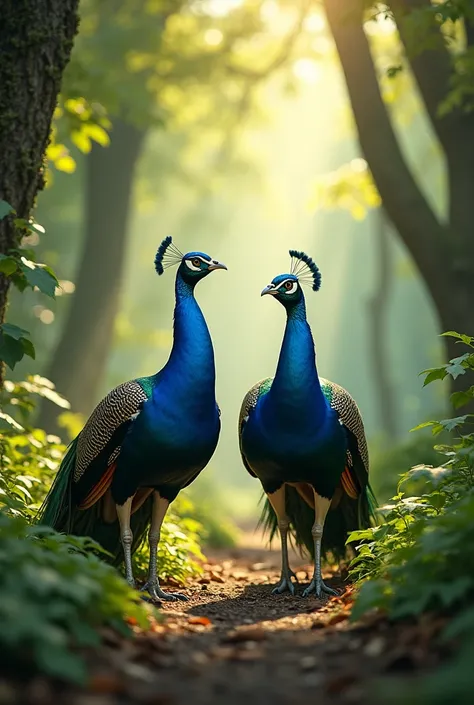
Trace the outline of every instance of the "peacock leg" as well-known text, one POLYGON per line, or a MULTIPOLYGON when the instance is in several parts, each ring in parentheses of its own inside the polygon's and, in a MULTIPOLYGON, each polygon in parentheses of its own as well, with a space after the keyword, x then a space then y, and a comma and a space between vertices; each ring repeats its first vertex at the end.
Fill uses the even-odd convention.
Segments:
POLYGON ((315 506, 315 520, 311 532, 314 539, 314 548, 315 552, 314 563, 314 573, 310 584, 305 590, 302 597, 306 597, 313 593, 319 598, 323 592, 332 595, 338 595, 337 591, 325 585, 322 579, 321 570, 321 544, 325 520, 331 501, 314 492, 315 506))
POLYGON ((288 590, 293 596, 295 593, 295 587, 290 577, 296 577, 289 567, 288 550, 288 545, 287 541, 289 526, 289 520, 286 513, 285 500, 285 484, 275 492, 267 495, 277 517, 281 541, 281 546, 282 566, 280 583, 273 589, 272 594, 280 594, 288 590))
POLYGON ((135 583, 133 575, 131 549, 133 541, 133 534, 131 529, 130 520, 133 497, 131 497, 122 505, 116 505, 116 510, 120 526, 120 533, 124 556, 126 579, 131 587, 135 587, 135 583))
POLYGON ((153 601, 158 601, 163 600, 167 601, 188 600, 186 596, 180 593, 167 593, 161 589, 159 582, 157 570, 157 551, 160 538, 161 527, 169 505, 168 500, 162 498, 159 493, 155 491, 154 496, 152 515, 148 538, 150 554, 149 564, 148 579, 142 590, 148 592, 153 601))

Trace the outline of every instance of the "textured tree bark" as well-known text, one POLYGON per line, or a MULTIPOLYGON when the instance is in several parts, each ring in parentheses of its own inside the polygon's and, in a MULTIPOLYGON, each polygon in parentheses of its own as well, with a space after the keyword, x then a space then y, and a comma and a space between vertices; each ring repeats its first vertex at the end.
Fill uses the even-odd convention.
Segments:
MULTIPOLYGON (((5 200, 13 206, 20 218, 28 218, 37 194, 43 187, 43 165, 44 153, 48 142, 51 122, 61 84, 62 75, 69 60, 74 38, 78 27, 77 9, 79 0, 5 0, 1 3, 0 18, 0 200, 5 200)), ((4 254, 18 244, 12 217, 0 220, 0 253, 4 254)), ((0 323, 4 321, 9 287, 9 279, 0 273, 0 323)), ((0 385, 3 381, 3 372, 0 364, 0 385)))
POLYGON ((369 347, 373 365, 373 373, 376 389, 381 423, 385 436, 393 442, 397 436, 397 425, 396 400, 390 376, 390 366, 388 358, 389 348, 387 344, 388 327, 387 323, 388 309, 393 281, 393 255, 390 240, 389 225, 383 208, 379 208, 374 215, 376 220, 375 232, 376 272, 377 281, 372 297, 368 300, 369 322, 369 347))
MULTIPOLYGON (((437 106, 447 90, 447 66, 444 46, 424 51, 410 61, 429 115, 445 153, 448 174, 450 207, 447 225, 440 222, 424 197, 404 158, 382 98, 368 42, 363 27, 364 0, 323 0, 328 20, 338 51, 357 127, 360 145, 370 168, 388 215, 411 254, 430 292, 443 330, 456 330, 470 334, 474 331, 474 251, 472 197, 474 181, 474 129, 471 118, 459 111, 444 121, 437 116, 437 106)), ((407 41, 403 23, 403 13, 425 4, 429 0, 394 0, 391 4, 401 29, 402 41, 407 41)), ((446 354, 451 357, 460 354, 460 349, 446 338, 446 354)), ((454 390, 466 383, 460 378, 452 384, 454 390)))
MULTIPOLYGON (((95 145, 87 158, 86 177, 86 195, 85 242, 68 317, 58 346, 53 356, 47 375, 56 385, 58 391, 70 401, 74 411, 88 415, 97 399, 97 392, 113 338, 113 327, 118 308, 126 251, 126 246, 134 173, 146 131, 142 131, 117 119, 114 123, 110 146, 105 149, 95 145)), ((40 413, 39 425, 49 430, 56 430, 57 407, 44 400, 40 413)))

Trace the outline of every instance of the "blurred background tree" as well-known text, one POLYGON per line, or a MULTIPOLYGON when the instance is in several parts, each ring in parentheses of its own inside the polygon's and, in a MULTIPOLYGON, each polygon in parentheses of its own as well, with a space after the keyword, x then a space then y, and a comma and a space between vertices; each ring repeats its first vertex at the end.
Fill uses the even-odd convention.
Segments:
MULTIPOLYGON (((474 180, 472 161, 474 145, 474 123, 472 119, 473 28, 474 10, 469 2, 432 2, 428 0, 395 0, 389 3, 372 4, 369 12, 364 0, 325 0, 324 5, 344 73, 361 149, 369 165, 386 210, 404 244, 409 250, 434 302, 440 326, 443 330, 469 330, 472 326, 472 314, 474 299, 474 262, 471 197, 474 180), (445 206, 433 197, 425 178, 418 179, 410 163, 411 157, 392 121, 381 96, 380 73, 387 70, 392 76, 403 70, 410 72, 422 102, 423 121, 437 145, 444 163, 445 206), (380 68, 376 49, 370 41, 369 22, 389 23, 397 31, 400 44, 400 59, 395 65, 380 68)), ((450 339, 446 338, 447 354, 453 358, 458 350, 450 339)))

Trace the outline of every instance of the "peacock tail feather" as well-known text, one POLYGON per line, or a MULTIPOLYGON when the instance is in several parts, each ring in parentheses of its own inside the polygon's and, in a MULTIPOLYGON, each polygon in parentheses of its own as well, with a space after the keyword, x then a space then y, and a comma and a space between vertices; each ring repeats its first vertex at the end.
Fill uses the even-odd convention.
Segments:
MULTIPOLYGON (((37 522, 51 527, 55 529, 59 521, 67 527, 69 524, 69 518, 71 483, 74 475, 76 460, 78 436, 70 443, 51 487, 38 512, 37 518, 37 522)), ((66 527, 63 531, 68 531, 66 527)))
MULTIPOLYGON (((376 501, 369 485, 356 500, 352 499, 348 495, 343 494, 337 506, 329 511, 325 522, 321 549, 323 558, 327 560, 330 556, 336 560, 340 560, 346 558, 351 549, 347 545, 347 538, 349 533, 362 527, 367 527, 376 522, 376 501)), ((308 553, 314 560, 314 541, 311 531, 314 521, 314 509, 308 505, 294 487, 286 485, 286 510, 290 523, 290 535, 298 549, 303 553, 308 553)), ((278 529, 277 517, 268 499, 263 495, 263 506, 259 524, 268 535, 270 542, 275 535, 278 529)))
MULTIPOLYGON (((74 478, 78 441, 78 436, 71 443, 57 473, 55 480, 37 515, 37 522, 43 525, 49 526, 60 532, 81 536, 89 536, 111 554, 109 561, 114 565, 119 566, 123 559, 123 554, 120 537, 120 530, 118 519, 111 523, 106 523, 103 519, 101 513, 101 502, 97 501, 86 509, 80 509, 71 502, 72 485, 74 478)), ((143 540, 148 526, 151 513, 152 498, 150 497, 132 514, 131 523, 134 539, 132 549, 136 550, 143 540)))

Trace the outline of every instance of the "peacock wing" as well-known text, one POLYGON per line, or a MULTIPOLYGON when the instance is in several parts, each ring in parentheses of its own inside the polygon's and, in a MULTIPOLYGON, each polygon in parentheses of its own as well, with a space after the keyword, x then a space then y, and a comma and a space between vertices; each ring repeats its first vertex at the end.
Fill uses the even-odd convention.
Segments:
POLYGON ((239 444, 242 460, 249 473, 254 477, 256 476, 250 467, 244 454, 242 447, 242 434, 249 417, 257 405, 259 398, 269 390, 272 384, 273 378, 266 378, 261 380, 250 389, 245 396, 240 409, 238 425, 239 444))
POLYGON ((97 405, 78 437, 73 480, 73 495, 76 503, 83 508, 87 508, 96 502, 105 492, 111 484, 116 462, 120 453, 122 443, 134 420, 138 415, 144 402, 149 398, 151 391, 142 380, 132 380, 117 386, 97 405))
POLYGON ((346 431, 348 439, 347 467, 341 479, 342 486, 346 493, 355 499, 368 484, 369 466, 369 456, 363 421, 358 407, 352 396, 341 386, 322 378, 320 380, 322 390, 329 404, 337 413, 346 431))

